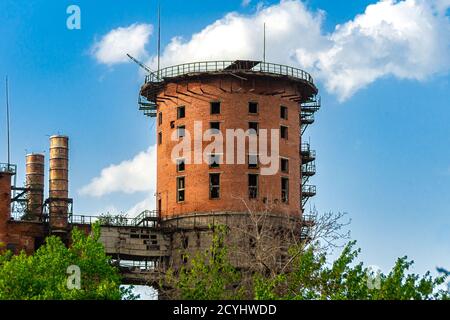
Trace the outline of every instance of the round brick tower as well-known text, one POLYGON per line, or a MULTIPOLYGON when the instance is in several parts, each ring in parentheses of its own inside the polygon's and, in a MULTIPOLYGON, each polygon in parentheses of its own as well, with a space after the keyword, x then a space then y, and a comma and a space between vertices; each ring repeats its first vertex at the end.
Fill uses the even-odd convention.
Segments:
POLYGON ((205 225, 213 219, 219 219, 225 215, 244 215, 251 211, 270 211, 271 215, 301 217, 306 200, 315 194, 315 187, 306 185, 309 177, 315 173, 313 162, 315 157, 308 145, 301 142, 301 135, 307 125, 312 123, 314 113, 319 107, 319 101, 315 98, 318 91, 311 76, 302 70, 282 65, 252 61, 226 61, 190 63, 166 68, 148 75, 140 93, 140 107, 146 115, 156 117, 157 153, 157 207, 161 220, 166 224, 176 222, 176 226, 192 224, 205 225), (207 149, 218 134, 223 138, 223 149, 207 149), (250 148, 250 140, 257 138, 257 150, 250 148), (190 146, 190 152, 178 152, 181 146, 190 146), (204 137, 207 129, 212 129, 213 136, 204 137), (243 141, 244 148, 239 147, 239 140, 243 141))

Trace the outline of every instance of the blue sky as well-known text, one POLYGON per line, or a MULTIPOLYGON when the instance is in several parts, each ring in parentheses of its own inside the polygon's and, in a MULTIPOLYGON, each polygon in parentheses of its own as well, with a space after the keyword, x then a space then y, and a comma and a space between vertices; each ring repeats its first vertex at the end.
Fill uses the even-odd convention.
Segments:
MULTIPOLYGON (((293 64, 311 72, 316 79, 322 98, 323 106, 305 137, 317 151, 317 174, 312 181, 318 186, 318 196, 310 202, 320 211, 346 211, 352 219, 351 233, 363 250, 361 256, 366 263, 389 269, 397 256, 407 255, 417 262, 415 271, 422 272, 440 266, 450 267, 450 217, 449 213, 450 173, 449 47, 450 32, 447 9, 450 5, 446 0, 422 1, 338 1, 312 0, 306 2, 252 1, 245 7, 241 1, 177 1, 161 1, 163 26, 162 32, 163 66, 186 59, 227 58, 238 52, 245 52, 246 57, 260 60, 258 42, 221 41, 232 49, 228 52, 217 43, 217 30, 223 27, 234 38, 235 26, 241 26, 250 36, 261 19, 268 19, 268 61, 293 64), (278 31, 278 21, 272 17, 276 12, 286 12, 287 2, 299 11, 287 16, 289 24, 278 31), (223 17, 234 11, 228 20, 223 17)), ((153 177, 150 146, 154 144, 153 122, 136 109, 137 93, 144 76, 135 64, 117 61, 124 53, 114 52, 117 42, 107 52, 112 56, 100 57, 98 49, 113 30, 142 25, 147 32, 155 24, 157 3, 153 1, 63 1, 3 0, 0 4, 0 76, 9 75, 12 113, 12 160, 19 165, 19 181, 23 181, 25 153, 48 150, 48 136, 55 133, 68 134, 71 139, 70 187, 76 213, 89 215, 104 211, 125 211, 148 198, 153 190, 142 181, 103 181, 108 174, 115 177, 137 165, 145 171, 144 178, 153 177), (81 30, 68 30, 66 8, 73 3, 81 8, 81 30), (100 190, 95 198, 84 194, 80 190, 88 186, 100 190), (112 165, 112 169, 101 174, 102 170, 112 165), (97 177, 97 184, 90 183, 97 177)), ((141 46, 129 40, 124 44, 153 67, 156 41, 153 34, 147 34, 141 46)), ((0 132, 0 161, 6 161, 5 132, 3 123, 0 132)), ((4 93, 1 89, 0 98, 4 102, 4 93)))

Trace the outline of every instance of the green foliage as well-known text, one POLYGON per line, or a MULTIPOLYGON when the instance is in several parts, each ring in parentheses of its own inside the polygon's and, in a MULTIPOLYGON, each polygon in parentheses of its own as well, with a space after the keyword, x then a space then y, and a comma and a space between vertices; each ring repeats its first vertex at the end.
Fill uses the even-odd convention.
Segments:
POLYGON ((255 298, 262 299, 307 300, 313 299, 332 300, 410 300, 443 299, 447 298, 447 294, 442 290, 437 289, 445 280, 445 276, 433 278, 428 271, 423 277, 415 274, 407 274, 408 269, 413 265, 413 261, 408 261, 406 257, 399 258, 391 271, 387 274, 379 273, 376 279, 371 277, 371 271, 361 263, 354 263, 361 249, 353 250, 354 242, 350 242, 343 250, 340 256, 328 267, 325 254, 316 254, 312 245, 304 252, 297 255, 289 272, 282 273, 271 279, 261 279, 260 275, 255 277, 254 286, 255 298))
POLYGON ((236 271, 228 260, 228 251, 224 243, 225 230, 218 230, 214 234, 210 250, 203 253, 199 253, 190 261, 190 265, 182 268, 178 273, 171 271, 167 274, 166 283, 174 288, 175 293, 168 298, 176 298, 197 300, 220 299, 239 299, 245 297, 252 297, 257 300, 409 300, 446 299, 448 293, 438 288, 444 283, 446 275, 433 278, 429 272, 423 276, 407 273, 414 261, 408 261, 406 257, 399 258, 391 271, 386 274, 381 273, 375 274, 361 262, 356 262, 361 249, 354 249, 355 242, 348 243, 344 248, 340 256, 330 264, 326 261, 326 253, 319 253, 312 244, 306 249, 300 246, 291 248, 289 254, 291 258, 289 267, 280 272, 265 274, 252 274, 236 271))
POLYGON ((137 297, 132 295, 130 290, 119 287, 121 279, 117 269, 109 264, 109 259, 105 254, 103 246, 99 241, 100 233, 100 225, 93 225, 91 235, 86 235, 76 228, 72 230, 72 244, 68 249, 59 238, 54 236, 48 237, 45 244, 38 249, 33 255, 28 256, 23 252, 19 255, 13 256, 8 250, 0 254, 0 300, 10 299, 31 300, 57 300, 80 299, 133 299, 137 297), (67 268, 72 265, 79 266, 81 273, 81 289, 70 289, 67 285, 68 279, 67 268))
POLYGON ((190 260, 189 266, 184 266, 176 273, 171 269, 166 275, 166 283, 175 289, 171 296, 175 298, 191 300, 209 300, 238 299, 242 297, 242 293, 238 286, 240 280, 240 276, 236 269, 232 266, 228 259, 228 250, 224 243, 224 239, 226 232, 224 227, 217 227, 213 230, 212 241, 209 251, 199 252, 190 260))

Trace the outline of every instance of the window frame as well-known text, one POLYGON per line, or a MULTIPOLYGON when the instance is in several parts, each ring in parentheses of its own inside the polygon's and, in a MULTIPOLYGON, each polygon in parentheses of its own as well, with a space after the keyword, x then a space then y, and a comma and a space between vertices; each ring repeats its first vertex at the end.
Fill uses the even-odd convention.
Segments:
POLYGON ((248 104, 248 114, 253 114, 251 115, 259 114, 259 103, 254 101, 249 101, 248 104), (251 112, 251 105, 256 106, 256 110, 255 112, 251 112))
POLYGON ((281 105, 280 108, 280 118, 284 120, 288 120, 288 107, 283 105, 281 105), (283 116, 283 113, 284 113, 285 116, 283 116), (286 111, 284 112, 282 111, 286 111))
POLYGON ((285 177, 281 177, 281 202, 287 204, 289 203, 289 178, 285 177), (286 181, 287 181, 285 190, 284 188, 283 190, 283 182, 286 181), (284 194, 284 198, 283 196, 284 194))
POLYGON ((286 140, 288 140, 288 129, 289 127, 284 125, 280 125, 280 138, 286 140), (283 130, 284 128, 285 135, 283 138, 283 130))
POLYGON ((221 195, 220 188, 220 173, 209 173, 209 199, 212 200, 220 199, 220 193, 221 195), (212 177, 214 176, 218 176, 218 184, 214 185, 212 183, 212 177), (217 188, 217 197, 213 197, 212 194, 213 188, 217 188))
POLYGON ((280 157, 280 172, 285 173, 289 173, 289 159, 284 157, 280 157), (287 170, 283 170, 283 162, 284 160, 287 164, 287 170))
POLYGON ((176 179, 176 197, 177 203, 180 203, 185 201, 186 199, 186 195, 185 191, 186 189, 186 185, 185 176, 177 176, 176 179), (180 198, 180 193, 181 191, 183 195, 183 199, 181 201, 180 198), (182 180, 183 182, 183 186, 181 189, 180 185, 180 181, 182 180))
POLYGON ((210 104, 210 114, 213 115, 217 115, 221 114, 221 102, 219 101, 211 101, 210 104), (218 107, 218 112, 213 112, 214 108, 214 106, 218 107))
POLYGON ((183 106, 178 106, 177 109, 177 119, 181 119, 185 118, 186 112, 186 108, 183 104, 183 106), (182 116, 180 115, 181 111, 182 110, 183 110, 183 114, 182 116))
POLYGON ((248 176, 248 195, 249 199, 258 199, 259 193, 259 175, 254 173, 249 173, 248 176), (256 179, 256 185, 252 186, 250 184, 250 177, 255 177, 256 179), (256 189, 253 191, 252 187, 256 189))

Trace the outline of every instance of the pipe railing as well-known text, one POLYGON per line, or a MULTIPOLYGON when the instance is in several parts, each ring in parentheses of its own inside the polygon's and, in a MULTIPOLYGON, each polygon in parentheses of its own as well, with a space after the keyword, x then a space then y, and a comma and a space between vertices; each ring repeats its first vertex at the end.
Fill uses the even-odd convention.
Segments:
POLYGON ((262 62, 256 62, 257 64, 251 68, 246 68, 245 63, 241 65, 235 61, 206 61, 202 62, 198 62, 188 63, 167 67, 155 72, 148 74, 145 79, 145 83, 156 83, 164 81, 165 78, 172 78, 188 74, 210 72, 210 73, 219 72, 248 72, 263 73, 287 76, 307 81, 313 84, 314 82, 312 77, 310 74, 303 70, 285 65, 262 62), (231 66, 233 68, 226 69, 231 66))
POLYGON ((0 173, 8 173, 15 174, 17 171, 17 165, 4 163, 0 163, 0 173))

